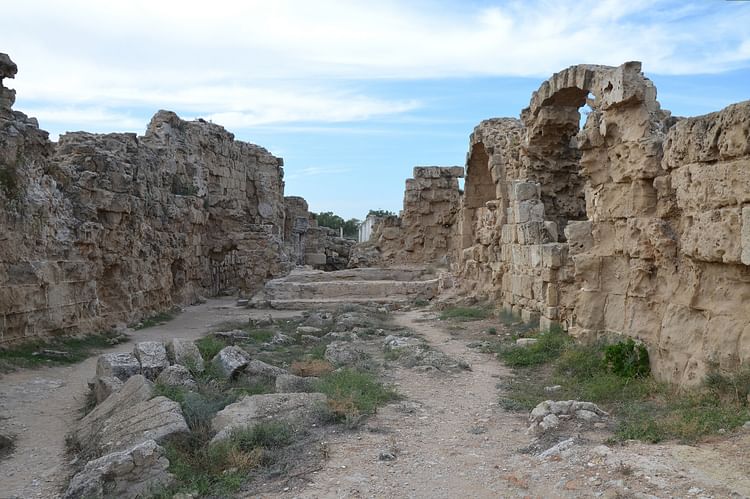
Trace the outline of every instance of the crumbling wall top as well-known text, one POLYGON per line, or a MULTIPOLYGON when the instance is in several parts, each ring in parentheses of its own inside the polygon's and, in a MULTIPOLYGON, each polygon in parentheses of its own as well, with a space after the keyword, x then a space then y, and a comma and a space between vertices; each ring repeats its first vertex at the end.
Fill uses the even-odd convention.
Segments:
POLYGON ((416 166, 413 170, 413 178, 439 178, 443 177, 452 178, 462 178, 464 175, 464 168, 459 166, 448 167, 428 166, 416 166))

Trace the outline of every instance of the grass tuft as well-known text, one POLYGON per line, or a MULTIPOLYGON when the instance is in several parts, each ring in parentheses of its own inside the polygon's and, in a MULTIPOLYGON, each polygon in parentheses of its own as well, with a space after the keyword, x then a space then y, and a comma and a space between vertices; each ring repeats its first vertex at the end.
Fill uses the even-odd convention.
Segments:
POLYGON ((342 369, 323 376, 317 384, 317 390, 327 395, 329 400, 329 406, 335 416, 349 424, 356 424, 363 415, 372 414, 380 406, 399 397, 393 388, 384 385, 378 381, 374 374, 347 369, 342 369))
POLYGON ((556 328, 539 334, 536 338, 538 342, 525 346, 516 346, 502 347, 498 353, 500 358, 511 367, 526 367, 544 364, 560 356, 564 349, 571 341, 568 335, 559 328, 556 328))
POLYGON ((440 313, 440 320, 464 321, 472 321, 484 319, 490 317, 492 313, 491 309, 484 307, 453 307, 445 309, 440 313))
POLYGON ((33 340, 6 348, 0 348, 0 372, 7 372, 17 368, 23 368, 72 364, 80 362, 103 349, 109 348, 122 342, 127 341, 127 337, 118 333, 103 333, 84 336, 64 337, 62 336, 45 340, 33 340))

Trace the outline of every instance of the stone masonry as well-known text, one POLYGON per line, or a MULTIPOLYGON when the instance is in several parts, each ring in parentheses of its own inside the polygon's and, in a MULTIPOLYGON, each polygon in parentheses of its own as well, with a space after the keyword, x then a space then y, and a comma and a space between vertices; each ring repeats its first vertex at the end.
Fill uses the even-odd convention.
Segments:
MULTIPOLYGON (((648 348, 656 376, 681 384, 697 383, 712 363, 728 369, 750 360, 750 173, 750 102, 740 102, 713 114, 687 119, 675 118, 658 105, 655 86, 641 72, 640 63, 630 62, 618 67, 579 65, 555 74, 534 93, 520 120, 507 118, 482 121, 472 134, 467 162, 465 192, 451 209, 459 212, 451 229, 456 252, 450 256, 466 290, 487 298, 545 329, 558 323, 578 337, 592 338, 602 334, 621 334, 641 340, 648 348), (582 106, 590 110, 580 128, 582 106)), ((401 233, 417 233, 402 216, 401 233)))
POLYGON ((413 172, 414 178, 407 179, 403 210, 399 217, 387 217, 377 225, 371 240, 380 252, 383 262, 430 262, 444 260, 455 250, 453 242, 452 231, 458 213, 459 193, 458 179, 463 177, 464 171, 463 167, 429 167, 417 166, 413 172))
MULTIPOLYGON (((62 135, 57 143, 51 142, 36 120, 12 109, 16 93, 2 85, 2 79, 15 77, 17 69, 8 56, 0 53, 0 344, 40 335, 104 330, 118 323, 129 323, 176 305, 192 303, 202 297, 232 291, 255 292, 267 279, 285 274, 297 263, 304 263, 304 237, 309 228, 296 226, 297 218, 309 218, 305 201, 293 203, 283 196, 283 161, 259 146, 241 142, 222 127, 202 120, 186 122, 170 111, 158 111, 141 137, 131 133, 93 134, 79 131, 62 135), (295 219, 287 223, 292 211, 295 219)), ((316 239, 316 251, 326 252, 328 241, 316 239)))

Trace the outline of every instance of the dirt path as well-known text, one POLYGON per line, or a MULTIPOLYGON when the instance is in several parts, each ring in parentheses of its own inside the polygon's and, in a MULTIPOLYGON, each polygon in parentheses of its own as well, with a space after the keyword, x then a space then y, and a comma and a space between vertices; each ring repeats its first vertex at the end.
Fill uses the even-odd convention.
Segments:
MULTIPOLYGON (((392 498, 605 497, 609 498, 624 497, 748 497, 750 490, 746 471, 750 437, 741 435, 699 447, 634 443, 615 447, 602 446, 608 435, 584 429, 574 433, 575 446, 545 458, 519 451, 533 441, 526 433, 527 423, 525 415, 506 412, 498 404, 498 383, 512 374, 491 355, 477 352, 465 345, 477 335, 451 335, 433 321, 424 322, 422 311, 394 314, 398 323, 415 331, 435 347, 455 358, 470 362, 472 370, 450 375, 399 368, 390 371, 391 380, 408 400, 382 408, 359 432, 336 435, 328 442, 329 458, 323 469, 307 476, 308 483, 290 483, 286 490, 263 497, 302 498, 354 498, 365 497, 392 498), (380 460, 382 452, 394 453, 395 460, 380 460)), ((554 441, 542 445, 552 447, 554 441)))
MULTIPOLYGON (((28 369, 0 376, 0 433, 16 435, 16 449, 11 456, 0 461, 0 499, 13 498, 57 498, 68 476, 69 468, 68 457, 65 453, 64 437, 78 417, 86 396, 88 379, 94 376, 96 365, 96 355, 81 363, 69 366, 37 369, 28 369)), ((135 342, 146 340, 166 340, 174 337, 197 338, 219 323, 232 320, 245 320, 249 317, 260 317, 270 313, 275 317, 290 317, 300 313, 292 311, 251 310, 234 306, 234 299, 213 299, 201 305, 189 307, 173 320, 165 324, 132 332, 129 341, 106 351, 111 352, 131 351, 135 342)))

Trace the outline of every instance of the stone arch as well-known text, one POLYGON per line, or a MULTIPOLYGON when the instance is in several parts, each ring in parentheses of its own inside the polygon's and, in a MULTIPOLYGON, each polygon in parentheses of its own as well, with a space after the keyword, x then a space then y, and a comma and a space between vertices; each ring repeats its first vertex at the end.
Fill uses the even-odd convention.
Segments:
POLYGON ((541 183, 541 197, 545 210, 545 218, 557 223, 560 235, 569 221, 591 219, 593 214, 587 212, 585 191, 587 184, 599 184, 609 181, 616 176, 611 174, 608 160, 599 154, 609 142, 619 140, 618 123, 629 116, 643 115, 641 121, 648 122, 648 115, 659 110, 654 86, 641 72, 641 63, 630 62, 618 67, 591 65, 577 65, 555 74, 533 93, 529 107, 522 111, 521 117, 526 129, 526 136, 521 148, 522 179, 541 183), (591 110, 583 127, 580 126, 581 109, 585 106, 591 110), (599 172, 587 168, 586 164, 597 165, 599 172))

